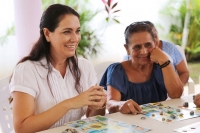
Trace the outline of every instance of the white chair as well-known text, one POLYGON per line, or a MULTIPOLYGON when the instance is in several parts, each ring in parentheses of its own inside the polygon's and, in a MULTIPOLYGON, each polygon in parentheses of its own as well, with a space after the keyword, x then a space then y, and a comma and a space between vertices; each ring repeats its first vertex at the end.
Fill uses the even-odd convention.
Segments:
POLYGON ((10 133, 14 131, 13 125, 12 114, 12 108, 10 102, 11 99, 10 98, 11 94, 10 96, 9 87, 8 89, 10 77, 9 75, 8 77, 6 77, 2 79, 0 79, 0 123, 2 131, 2 133, 10 133))
POLYGON ((115 63, 112 61, 107 61, 109 62, 105 62, 95 65, 94 68, 97 75, 97 84, 99 84, 102 77, 107 68, 110 64, 115 63))
MULTIPOLYGON (((194 94, 195 92, 195 84, 191 77, 189 77, 188 82, 188 94, 194 94)), ((178 45, 176 45, 176 46, 182 55, 187 66, 187 61, 185 55, 185 53, 182 47, 178 45)))

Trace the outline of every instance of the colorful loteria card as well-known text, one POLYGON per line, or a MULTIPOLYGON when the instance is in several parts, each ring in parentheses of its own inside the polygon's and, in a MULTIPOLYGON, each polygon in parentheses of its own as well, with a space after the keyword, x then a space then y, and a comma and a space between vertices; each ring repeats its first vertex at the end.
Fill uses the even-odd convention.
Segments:
MULTIPOLYGON (((64 124, 68 127, 74 128, 79 131, 86 133, 144 133, 150 131, 150 129, 138 126, 131 124, 130 124, 116 120, 109 118, 108 118, 101 116, 95 116, 85 119, 71 122, 64 124)), ((63 133, 65 132, 64 130, 63 133)))
POLYGON ((175 108, 168 106, 164 105, 161 103, 148 103, 150 104, 145 104, 140 106, 142 109, 144 113, 144 115, 150 118, 152 118, 156 120, 168 123, 170 122, 184 120, 184 119, 188 119, 196 117, 199 117, 200 115, 200 114, 195 113, 193 110, 186 109, 180 108, 175 108))

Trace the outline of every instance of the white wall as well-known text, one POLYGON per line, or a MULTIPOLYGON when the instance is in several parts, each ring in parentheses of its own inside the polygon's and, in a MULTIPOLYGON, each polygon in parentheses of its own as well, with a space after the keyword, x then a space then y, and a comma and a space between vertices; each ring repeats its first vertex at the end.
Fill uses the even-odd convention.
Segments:
MULTIPOLYGON (((106 30, 103 35, 104 44, 103 46, 104 50, 101 50, 101 52, 97 59, 92 59, 93 64, 96 64, 100 62, 107 61, 111 60, 122 61, 124 56, 127 54, 123 45, 125 43, 124 38, 124 34, 123 34, 126 27, 127 26, 133 22, 137 21, 148 20, 152 22, 156 25, 158 24, 167 25, 166 21, 162 21, 162 17, 159 12, 165 5, 168 0, 112 0, 115 2, 119 1, 118 2, 117 9, 121 9, 121 11, 116 15, 120 16, 118 20, 122 23, 120 24, 116 24, 109 26, 106 30)), ((96 27, 100 27, 99 30, 103 32, 101 29, 105 23, 103 22, 104 20, 99 21, 99 18, 96 22, 96 27)), ((92 1, 94 6, 94 7, 98 5, 98 6, 99 8, 103 8, 102 4, 101 0, 98 0, 99 3, 97 4, 97 0, 92 1), (99 7, 101 4, 102 6, 102 7, 99 7)), ((169 26, 163 26, 167 29, 161 31, 157 26, 158 32, 163 34, 167 34, 163 32, 165 32, 169 29, 166 28, 169 26)), ((100 18, 103 18, 103 12, 100 18)), ((105 11, 104 14, 105 16, 105 11)))
MULTIPOLYGON (((154 23, 159 24, 164 24, 166 29, 168 25, 164 19, 159 15, 159 11, 168 0, 113 0, 114 2, 118 2, 118 9, 121 9, 121 12, 118 13, 120 24, 113 24, 106 28, 108 29, 102 29, 105 25, 105 21, 104 19, 106 14, 103 11, 96 17, 91 26, 99 31, 98 33, 101 37, 103 41, 103 45, 100 53, 97 58, 91 60, 94 65, 100 62, 113 60, 117 61, 121 61, 126 54, 125 50, 123 46, 124 42, 124 37, 123 33, 126 26, 135 21, 148 20, 154 23)), ((11 74, 14 67, 17 61, 18 56, 16 52, 17 48, 15 35, 9 38, 8 43, 4 45, 0 44, 0 78, 11 74)), ((0 0, 0 36, 4 35, 5 32, 9 26, 13 24, 14 18, 14 13, 13 0, 0 0)), ((104 7, 101 0, 91 0, 94 9, 103 9, 104 7)), ((162 31, 162 35, 166 33, 162 31)))
MULTIPOLYGON (((0 44, 0 78, 4 77, 10 74, 11 74, 12 71, 17 61, 17 55, 16 48, 17 50, 16 43, 16 37, 14 36, 10 36, 7 41, 6 44, 0 44)), ((0 0, 0 37, 4 35, 8 28, 14 24, 14 10, 13 1, 11 0, 0 0)))

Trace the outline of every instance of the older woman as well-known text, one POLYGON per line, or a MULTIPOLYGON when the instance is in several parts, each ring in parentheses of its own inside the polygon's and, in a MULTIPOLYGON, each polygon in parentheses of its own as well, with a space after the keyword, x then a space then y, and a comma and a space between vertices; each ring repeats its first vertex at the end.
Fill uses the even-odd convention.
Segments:
POLYGON ((124 45, 126 49, 127 54, 131 56, 130 60, 119 63, 115 63, 109 66, 104 74, 100 83, 101 86, 105 86, 107 90, 107 99, 108 101, 107 106, 110 113, 119 111, 122 113, 131 113, 135 114, 141 111, 139 105, 147 103, 154 102, 162 101, 167 99, 167 95, 171 98, 179 98, 182 94, 183 90, 183 86, 181 81, 177 74, 174 70, 172 64, 171 64, 167 55, 163 53, 161 49, 156 46, 155 39, 153 32, 149 24, 142 22, 131 23, 126 29, 125 32, 125 38, 126 44, 124 45))
MULTIPOLYGON (((183 84, 184 86, 187 82, 189 77, 189 72, 183 57, 182 56, 182 55, 178 49, 175 45, 175 44, 172 43, 167 41, 161 40, 159 39, 157 30, 156 29, 153 23, 149 21, 143 21, 144 23, 149 24, 154 34, 156 45, 166 54, 167 54, 168 57, 177 73, 178 73, 179 77, 183 84)), ((129 56, 125 56, 124 60, 127 60, 131 57, 129 56)))

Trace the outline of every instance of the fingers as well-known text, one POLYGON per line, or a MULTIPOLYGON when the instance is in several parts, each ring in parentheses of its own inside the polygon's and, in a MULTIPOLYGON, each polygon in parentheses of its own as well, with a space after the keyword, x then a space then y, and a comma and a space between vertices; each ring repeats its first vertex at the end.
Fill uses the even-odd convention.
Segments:
POLYGON ((132 114, 136 115, 138 112, 141 113, 142 113, 142 111, 138 104, 135 102, 133 101, 127 104, 132 114))
POLYGON ((135 109, 133 104, 131 103, 129 103, 127 104, 130 111, 128 111, 135 115, 137 114, 137 113, 136 109, 135 109))
POLYGON ((106 100, 106 97, 101 95, 90 95, 89 98, 90 101, 95 101, 106 100))
POLYGON ((195 96, 194 103, 196 106, 200 106, 200 94, 199 94, 195 96))
POLYGON ((120 112, 126 114, 131 113, 135 115, 139 112, 140 113, 142 113, 142 109, 140 108, 138 104, 131 99, 131 100, 126 101, 122 103, 121 107, 119 109, 120 112))
POLYGON ((102 100, 97 102, 95 101, 90 101, 89 105, 87 106, 91 109, 96 110, 102 108, 102 107, 106 102, 106 100, 102 100))
POLYGON ((104 91, 103 87, 99 86, 94 86, 90 88, 88 92, 89 92, 88 95, 88 101, 89 99, 88 104, 89 108, 94 109, 92 110, 96 109, 95 110, 100 108, 104 105, 107 98, 106 93, 104 91))
POLYGON ((106 93, 102 91, 95 90, 91 92, 90 91, 90 95, 96 95, 103 96, 101 95, 106 96, 106 93))
POLYGON ((153 48, 152 49, 150 52, 150 53, 158 47, 156 46, 153 48))
POLYGON ((93 86, 89 89, 88 90, 89 92, 93 92, 95 90, 104 92, 103 91, 104 88, 101 86, 93 86))

